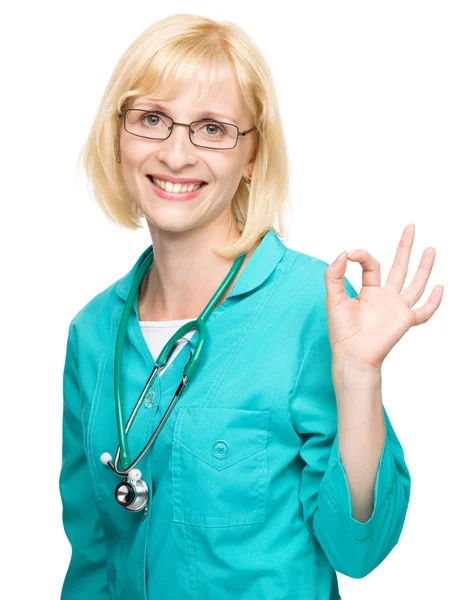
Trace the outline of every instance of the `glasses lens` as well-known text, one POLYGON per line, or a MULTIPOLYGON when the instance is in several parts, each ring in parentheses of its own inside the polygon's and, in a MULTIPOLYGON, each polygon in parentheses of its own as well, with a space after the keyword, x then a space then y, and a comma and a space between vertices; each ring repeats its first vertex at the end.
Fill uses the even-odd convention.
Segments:
POLYGON ((208 120, 196 121, 191 124, 191 136, 192 142, 196 145, 208 148, 217 149, 232 149, 236 144, 238 133, 238 128, 231 124, 208 120))
POLYGON ((136 135, 153 139, 166 139, 169 135, 172 124, 172 120, 164 115, 159 113, 139 110, 137 109, 129 109, 126 114, 125 121, 127 131, 135 135, 136 135))
MULTIPOLYGON (((202 147, 214 149, 230 149, 236 146, 238 135, 238 127, 231 124, 210 120, 202 120, 191 123, 191 139, 193 144, 202 147)), ((169 136, 173 123, 172 119, 161 113, 136 109, 129 109, 126 114, 125 121, 126 130, 132 134, 147 138, 160 140, 165 139, 169 136)))

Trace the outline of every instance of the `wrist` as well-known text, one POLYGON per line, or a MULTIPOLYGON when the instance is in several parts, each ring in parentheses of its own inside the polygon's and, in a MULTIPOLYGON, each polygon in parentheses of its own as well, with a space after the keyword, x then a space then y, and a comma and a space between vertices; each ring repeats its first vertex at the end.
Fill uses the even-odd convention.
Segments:
POLYGON ((382 382, 382 372, 381 368, 352 357, 345 355, 333 353, 332 368, 332 376, 336 389, 354 389, 373 388, 380 387, 382 382))

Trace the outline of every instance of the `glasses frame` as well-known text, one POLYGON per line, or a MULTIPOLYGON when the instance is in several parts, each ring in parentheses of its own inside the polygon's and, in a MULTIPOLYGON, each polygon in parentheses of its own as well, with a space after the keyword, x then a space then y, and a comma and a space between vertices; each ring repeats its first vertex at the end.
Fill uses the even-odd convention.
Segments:
POLYGON ((252 131, 258 129, 254 126, 244 131, 240 131, 237 125, 220 121, 215 119, 208 118, 196 120, 188 124, 176 122, 168 115, 161 111, 154 110, 138 109, 129 108, 123 113, 118 113, 118 117, 124 119, 124 128, 129 134, 146 139, 152 139, 160 141, 164 141, 170 137, 176 125, 188 127, 189 131, 189 137, 190 141, 194 146, 214 150, 230 150, 236 147, 239 138, 245 136, 252 131), (199 123, 204 121, 210 121, 218 124, 229 125, 237 129, 237 135, 234 146, 230 148, 218 148, 196 144, 192 139, 192 125, 195 123, 199 123), (173 124, 168 128, 170 132, 166 138, 155 138, 148 136, 144 136, 133 133, 126 128, 126 116, 129 111, 133 111, 158 114, 168 118, 173 124))

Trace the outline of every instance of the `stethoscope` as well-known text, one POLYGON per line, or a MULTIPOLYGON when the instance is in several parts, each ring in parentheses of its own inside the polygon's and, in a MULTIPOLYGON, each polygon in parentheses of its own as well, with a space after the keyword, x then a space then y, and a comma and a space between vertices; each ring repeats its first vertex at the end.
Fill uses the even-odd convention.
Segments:
POLYGON ((104 452, 100 458, 101 462, 108 465, 112 471, 125 479, 115 488, 115 499, 124 508, 133 512, 139 512, 146 507, 149 496, 149 487, 142 478, 141 470, 135 468, 154 442, 172 410, 175 403, 179 398, 197 367, 206 337, 206 331, 205 322, 228 287, 241 266, 246 254, 239 255, 234 262, 230 270, 207 305, 197 319, 184 324, 170 339, 163 348, 156 362, 157 362, 141 394, 125 428, 123 422, 121 395, 121 373, 123 346, 129 317, 140 285, 144 276, 153 263, 154 255, 152 247, 140 266, 133 280, 120 323, 116 342, 114 372, 114 381, 116 414, 119 444, 113 464, 110 452, 104 452), (132 463, 129 454, 126 436, 149 388, 156 374, 165 367, 173 351, 177 341, 192 329, 197 329, 199 334, 197 343, 183 371, 182 379, 169 406, 151 437, 136 459, 132 463), (121 454, 123 469, 119 470, 117 465, 121 454))

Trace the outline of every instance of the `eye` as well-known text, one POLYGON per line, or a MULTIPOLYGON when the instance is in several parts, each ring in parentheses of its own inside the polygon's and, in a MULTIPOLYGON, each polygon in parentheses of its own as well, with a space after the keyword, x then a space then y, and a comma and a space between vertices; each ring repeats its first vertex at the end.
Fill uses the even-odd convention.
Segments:
POLYGON ((227 133, 224 126, 218 122, 210 121, 205 121, 200 123, 198 128, 203 134, 203 129, 205 134, 211 137, 215 137, 218 135, 227 133))
MULTIPOLYGON (((141 115, 141 119, 143 123, 148 124, 149 124, 149 119, 153 118, 154 120, 157 119, 161 120, 160 115, 154 112, 150 112, 152 113, 145 113, 141 115)), ((153 123, 153 126, 157 125, 159 123, 153 123)))

